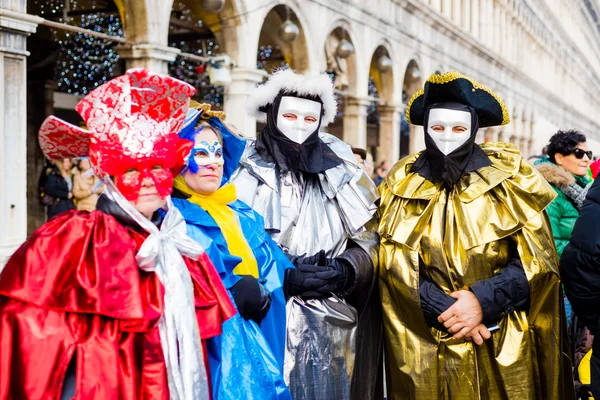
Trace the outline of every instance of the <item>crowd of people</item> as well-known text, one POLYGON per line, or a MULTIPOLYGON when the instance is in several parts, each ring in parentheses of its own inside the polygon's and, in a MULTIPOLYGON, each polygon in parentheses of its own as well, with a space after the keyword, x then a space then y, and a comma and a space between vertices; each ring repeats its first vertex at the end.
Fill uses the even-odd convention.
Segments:
POLYGON ((38 189, 42 205, 46 207, 46 211, 48 219, 67 211, 76 209, 82 211, 86 211, 90 212, 95 210, 98 199, 103 190, 103 185, 99 178, 92 173, 90 160, 86 157, 84 158, 75 159, 67 158, 50 161, 47 166, 43 171, 38 182, 38 189))
POLYGON ((43 172, 39 183, 41 202, 48 208, 48 220, 11 257, 0 275, 0 398, 113 399, 568 399, 600 397, 600 354, 592 351, 600 308, 600 232, 595 221, 600 210, 600 194, 585 136, 576 130, 556 132, 542 156, 527 162, 514 145, 505 143, 475 144, 478 128, 509 124, 511 115, 494 91, 456 72, 432 75, 408 104, 407 122, 423 127, 426 149, 396 162, 374 164, 368 153, 321 131, 337 115, 334 88, 328 75, 303 76, 288 69, 276 72, 249 97, 247 110, 267 125, 255 139, 246 138, 227 124, 225 114, 191 100, 195 89, 182 81, 143 69, 131 69, 87 95, 76 107, 88 128, 84 129, 51 116, 40 127, 40 145, 51 163, 43 172))

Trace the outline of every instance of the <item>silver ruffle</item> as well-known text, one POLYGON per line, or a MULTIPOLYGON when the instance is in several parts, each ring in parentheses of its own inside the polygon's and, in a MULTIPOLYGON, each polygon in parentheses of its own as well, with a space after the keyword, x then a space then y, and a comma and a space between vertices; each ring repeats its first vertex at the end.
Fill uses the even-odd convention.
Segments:
MULTIPOLYGON (((378 237, 364 227, 373 217, 377 209, 375 203, 378 197, 374 184, 358 166, 349 146, 331 135, 322 132, 319 137, 345 162, 337 167, 314 176, 289 173, 281 174, 274 163, 264 161, 256 151, 253 140, 249 140, 239 168, 231 180, 237 188, 238 198, 252 207, 263 216, 267 230, 280 247, 291 255, 311 255, 325 249, 328 257, 335 257, 344 252, 350 238, 370 253, 376 266, 378 237)), ((350 398, 350 388, 354 366, 356 333, 358 322, 357 311, 344 300, 334 297, 323 300, 304 300, 295 297, 289 300, 287 307, 287 336, 284 375, 295 400, 344 399, 350 398)))

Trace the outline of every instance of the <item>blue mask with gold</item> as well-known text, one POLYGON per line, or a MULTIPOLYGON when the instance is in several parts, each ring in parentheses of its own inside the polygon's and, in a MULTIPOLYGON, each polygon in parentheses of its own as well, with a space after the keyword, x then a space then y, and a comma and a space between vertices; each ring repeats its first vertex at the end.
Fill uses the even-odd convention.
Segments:
MULTIPOLYGON (((181 173, 183 173, 188 170, 192 173, 197 173, 200 168, 205 168, 210 165, 223 166, 224 164, 224 160, 223 149, 220 143, 217 141, 210 143, 206 141, 203 141, 193 148, 187 160, 187 165, 181 173)), ((193 141, 195 140, 195 136, 203 130, 205 126, 201 126, 198 130, 189 130, 183 138, 193 141)))
POLYGON ((210 165, 223 166, 224 164, 223 151, 221 144, 217 141, 210 143, 206 141, 201 141, 198 146, 193 148, 192 152, 194 161, 199 168, 206 167, 210 165))

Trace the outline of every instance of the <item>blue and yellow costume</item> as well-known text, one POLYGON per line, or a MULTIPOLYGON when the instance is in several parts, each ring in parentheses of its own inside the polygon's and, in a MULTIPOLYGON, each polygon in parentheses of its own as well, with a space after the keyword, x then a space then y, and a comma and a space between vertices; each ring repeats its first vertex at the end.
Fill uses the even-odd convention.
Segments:
MULTIPOLYGON (((201 110, 196 116, 191 115, 179 136, 192 140, 199 131, 193 128, 202 113, 212 128, 222 136, 223 144, 224 171, 220 189, 213 195, 219 197, 216 201, 226 205, 234 213, 238 223, 236 228, 240 230, 250 251, 240 253, 253 260, 245 260, 233 254, 240 254, 239 249, 229 249, 230 238, 218 224, 219 218, 211 215, 209 207, 203 207, 202 201, 193 201, 197 198, 173 198, 174 204, 186 219, 188 235, 202 245, 213 262, 227 289, 231 289, 241 279, 237 274, 242 264, 253 266, 257 271, 253 274, 271 294, 271 307, 259 326, 253 321, 244 319, 239 313, 224 324, 222 336, 211 341, 208 345, 214 399, 292 399, 282 375, 286 333, 286 304, 283 288, 285 269, 294 267, 265 230, 263 218, 246 204, 238 200, 233 186, 227 183, 235 170, 245 148, 246 140, 231 132, 217 116, 207 117, 208 112, 201 110)), ((188 195, 190 190, 181 177, 176 178, 175 188, 188 195)), ((225 228, 231 232, 231 223, 225 228)))

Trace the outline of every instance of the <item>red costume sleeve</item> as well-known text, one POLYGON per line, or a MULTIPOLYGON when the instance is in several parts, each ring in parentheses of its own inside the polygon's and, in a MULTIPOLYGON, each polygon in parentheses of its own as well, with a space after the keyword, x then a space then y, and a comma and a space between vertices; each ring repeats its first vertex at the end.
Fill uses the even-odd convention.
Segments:
MULTIPOLYGON (((0 399, 55 399, 59 397, 69 361, 76 356, 76 398, 87 399, 169 399, 165 367, 157 326, 163 307, 163 288, 154 274, 141 271, 135 261, 135 255, 146 235, 124 228, 111 216, 97 212, 68 212, 48 222, 35 232, 9 260, 0 277, 0 399)), ((203 257, 198 261, 186 260, 194 281, 198 322, 204 338, 220 334, 220 324, 236 312, 210 260, 203 257)))

